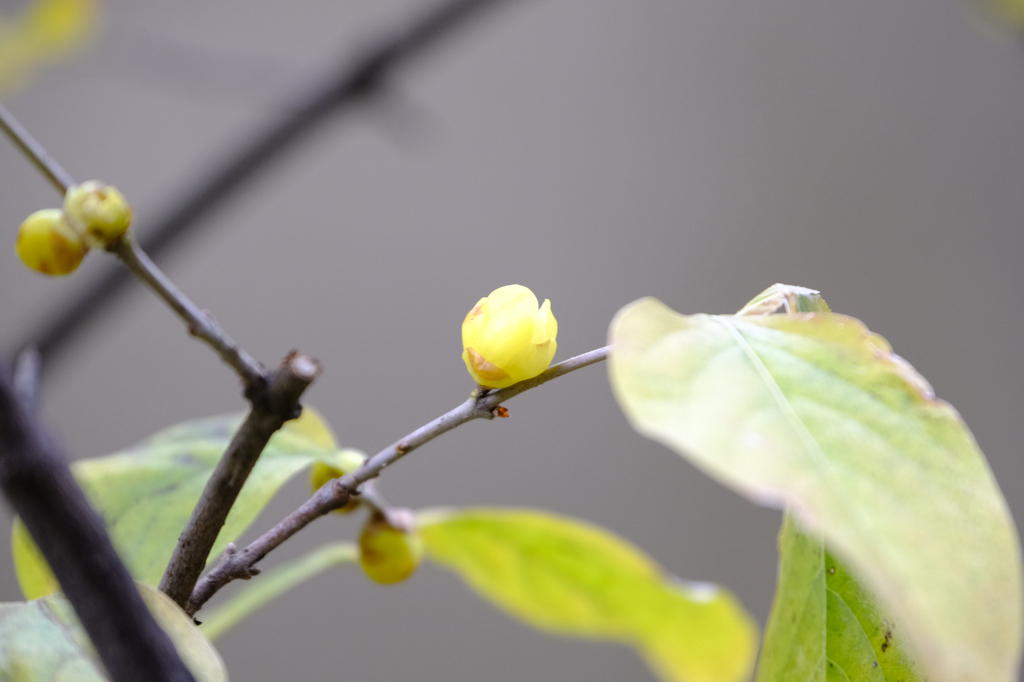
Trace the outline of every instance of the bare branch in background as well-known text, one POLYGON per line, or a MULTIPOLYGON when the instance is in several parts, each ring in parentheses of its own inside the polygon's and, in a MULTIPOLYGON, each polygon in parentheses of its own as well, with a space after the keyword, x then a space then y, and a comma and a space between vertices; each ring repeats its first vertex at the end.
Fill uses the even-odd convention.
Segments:
POLYGON ((307 355, 291 354, 274 374, 260 400, 254 401, 251 411, 235 435, 211 476, 179 540, 160 584, 160 589, 184 608, 202 572, 215 541, 248 476, 270 438, 288 420, 297 417, 300 411, 299 398, 320 372, 320 365, 307 355))
POLYGON ((351 496, 357 494, 361 485, 376 478, 386 468, 420 446, 468 421, 494 418, 502 403, 522 393, 575 370, 605 360, 611 347, 603 347, 569 359, 551 367, 538 376, 504 389, 482 393, 476 392, 465 402, 451 411, 414 431, 369 459, 356 471, 326 483, 298 509, 241 551, 230 547, 219 564, 198 582, 184 610, 192 616, 223 586, 236 579, 248 579, 259 572, 254 566, 270 552, 314 520, 346 504, 351 496))
POLYGON ((34 414, 38 407, 41 373, 41 356, 34 347, 27 347, 19 353, 15 361, 13 376, 13 387, 18 401, 29 414, 34 414))
POLYGON ((116 682, 147 680, 158 682, 194 682, 194 678, 179 658, 170 640, 157 624, 146 607, 127 570, 118 557, 98 515, 91 508, 73 478, 65 458, 26 408, 18 402, 12 383, 5 370, 0 369, 0 487, 12 507, 20 516, 55 574, 96 649, 111 678, 116 682))
MULTIPOLYGON (((281 107, 290 113, 254 137, 214 172, 197 184, 195 190, 143 235, 140 241, 146 252, 158 260, 203 217, 274 159, 331 115, 347 110, 378 91, 390 73, 451 33, 481 11, 506 0, 446 0, 403 26, 388 32, 355 60, 347 60, 334 75, 319 82, 308 92, 281 107)), ((112 269, 77 295, 64 310, 30 334, 23 345, 35 344, 47 363, 82 326, 114 300, 130 281, 130 277, 120 269, 112 269)))

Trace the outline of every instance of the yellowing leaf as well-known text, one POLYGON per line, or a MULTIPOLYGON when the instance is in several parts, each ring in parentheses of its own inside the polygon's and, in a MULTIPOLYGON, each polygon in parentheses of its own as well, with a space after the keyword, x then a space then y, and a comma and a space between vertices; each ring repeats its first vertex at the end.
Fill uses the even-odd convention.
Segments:
MULTIPOLYGON (((207 481, 242 419, 237 415, 191 421, 168 429, 126 451, 100 458, 80 460, 71 467, 90 502, 103 518, 114 544, 136 581, 157 585, 179 537, 207 481)), ((299 419, 289 423, 273 436, 250 475, 214 545, 211 556, 215 556, 242 533, 285 482, 315 461, 331 461, 337 453, 329 429, 313 410, 306 408, 299 419)), ((14 545, 15 566, 23 592, 29 598, 41 596, 40 590, 57 586, 54 578, 26 534, 16 534, 14 545)))
MULTIPOLYGON (((93 647, 69 603, 62 595, 53 595, 25 603, 0 604, 0 679, 21 682, 104 682, 108 679, 93 647)), ((158 623, 170 637, 179 655, 198 682, 227 682, 227 673, 217 652, 180 608, 158 590, 139 585, 140 593, 158 623)))
POLYGON ((714 585, 685 583, 664 574, 661 568, 639 550, 603 529, 552 514, 523 510, 472 509, 421 513, 416 524, 425 542, 428 558, 460 575, 480 595, 513 616, 538 629, 555 634, 617 641, 635 647, 661 679, 679 682, 738 682, 748 677, 756 650, 756 626, 732 596, 714 585))
POLYGON ((953 407, 933 396, 929 384, 881 338, 855 319, 823 312, 743 317, 676 314, 655 299, 644 299, 622 309, 611 326, 610 381, 625 413, 637 431, 667 445, 716 478, 757 502, 790 508, 805 526, 817 533, 879 598, 903 628, 932 682, 1008 682, 1016 678, 1022 636, 1020 546, 1008 507, 975 441, 953 407))

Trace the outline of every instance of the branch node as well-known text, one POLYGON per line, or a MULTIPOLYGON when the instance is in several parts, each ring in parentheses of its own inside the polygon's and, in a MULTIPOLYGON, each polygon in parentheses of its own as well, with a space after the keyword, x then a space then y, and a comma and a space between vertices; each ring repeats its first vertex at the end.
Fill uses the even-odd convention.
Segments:
MULTIPOLYGON (((210 477, 173 553, 159 588, 181 606, 186 608, 217 537, 245 482, 270 438, 289 420, 301 413, 300 398, 303 392, 320 373, 320 365, 316 360, 293 350, 269 377, 259 375, 246 385, 246 395, 252 403, 250 412, 233 437, 220 461, 210 477)), ((235 570, 234 561, 236 550, 229 546, 224 564, 230 570, 235 570)), ((259 559, 241 558, 240 568, 244 569, 259 559)))

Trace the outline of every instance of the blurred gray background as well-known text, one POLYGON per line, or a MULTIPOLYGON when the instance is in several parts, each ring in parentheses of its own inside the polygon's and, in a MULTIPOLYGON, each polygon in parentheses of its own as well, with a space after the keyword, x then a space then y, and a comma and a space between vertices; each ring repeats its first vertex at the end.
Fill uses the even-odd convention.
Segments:
MULTIPOLYGON (((1018 520, 1024 519, 1024 314, 1024 191, 1024 53, 957 0, 761 0, 675 1, 520 0, 494 10, 400 72, 389 95, 321 128, 203 222, 203 230, 164 261, 166 272, 255 356, 271 364, 295 347, 319 357, 327 371, 308 394, 346 444, 372 453, 463 400, 473 386, 461 362, 460 322, 477 299, 500 285, 520 282, 551 301, 560 325, 558 360, 603 345, 608 323, 619 306, 651 294, 683 312, 730 312, 776 281, 819 288, 835 310, 860 317, 890 340, 966 418, 987 456, 1018 520)), ((43 74, 4 101, 79 181, 97 176, 120 187, 134 204, 140 233, 222 157, 282 111, 288 95, 419 6, 415 0, 119 2, 105 3, 103 32, 89 50, 43 74)), ((392 502, 413 507, 482 504, 546 508, 600 523, 639 544, 674 574, 726 585, 764 623, 774 587, 778 512, 755 507, 630 429, 611 398, 604 366, 594 366, 512 401, 510 420, 469 424, 417 452, 382 476, 382 490, 392 502)), ((649 680, 641 661, 624 647, 542 637, 468 594, 456 578, 429 567, 397 587, 379 587, 348 566, 310 582, 226 636, 218 645, 235 680, 649 680)), ((147 292, 137 286, 48 369, 44 415, 75 458, 106 454, 180 420, 244 409, 234 376, 147 292)), ((7 349, 111 262, 94 253, 73 277, 50 280, 24 269, 12 249, 20 220, 59 199, 11 146, 0 144, 0 211, 8 245, 0 251, 0 348, 7 349)), ((355 537, 357 519, 323 518, 264 562, 269 566, 325 541, 355 537)), ((251 535, 270 526, 309 494, 305 479, 293 481, 256 522, 251 535)), ((19 599, 4 522, 0 527, 0 601, 19 599)))

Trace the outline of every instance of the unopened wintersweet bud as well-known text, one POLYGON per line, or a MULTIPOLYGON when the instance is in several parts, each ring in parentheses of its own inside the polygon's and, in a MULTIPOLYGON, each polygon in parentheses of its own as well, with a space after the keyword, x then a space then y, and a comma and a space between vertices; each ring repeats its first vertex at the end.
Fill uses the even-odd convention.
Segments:
POLYGON ((400 582, 406 579, 415 571, 422 559, 424 552, 423 540, 417 532, 412 514, 405 510, 389 510, 387 514, 378 512, 372 515, 366 523, 359 538, 360 556, 360 563, 365 573, 374 581, 383 584, 390 584, 400 582))
POLYGON ((89 248, 66 219, 64 212, 59 209, 44 209, 33 213, 22 223, 18 235, 16 249, 19 256, 27 267, 47 275, 65 275, 75 271, 89 248))
POLYGON ((106 246, 124 234, 130 225, 132 217, 132 210, 125 198, 115 187, 93 180, 69 188, 65 196, 64 207, 68 215, 84 232, 84 236, 98 246, 106 246))
POLYGON ((463 358, 469 373, 484 388, 503 388, 538 375, 548 367, 556 351, 557 322, 551 311, 549 299, 538 307, 538 300, 531 290, 519 285, 508 285, 495 290, 488 297, 481 299, 467 315, 462 325, 463 358))

